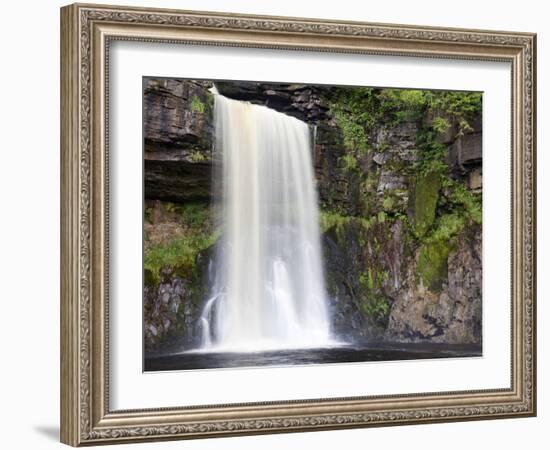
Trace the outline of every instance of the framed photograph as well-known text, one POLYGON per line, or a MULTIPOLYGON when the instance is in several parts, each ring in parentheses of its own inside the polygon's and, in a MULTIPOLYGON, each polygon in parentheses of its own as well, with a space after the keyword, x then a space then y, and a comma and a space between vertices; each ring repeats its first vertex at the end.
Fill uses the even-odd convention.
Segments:
POLYGON ((459 29, 74 4, 61 9, 62 316, 61 343, 61 441, 72 446, 128 442, 527 416, 536 415, 535 282, 535 133, 536 35, 528 33, 459 29))

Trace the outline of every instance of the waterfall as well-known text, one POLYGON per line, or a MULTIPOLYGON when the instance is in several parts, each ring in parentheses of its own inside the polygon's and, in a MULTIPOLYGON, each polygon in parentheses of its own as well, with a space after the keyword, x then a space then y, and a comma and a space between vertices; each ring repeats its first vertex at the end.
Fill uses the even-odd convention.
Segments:
POLYGON ((266 107, 226 98, 213 90, 215 97, 214 113, 216 138, 215 153, 215 196, 219 204, 221 236, 214 262, 214 279, 210 297, 206 302, 200 318, 203 350, 218 349, 238 351, 319 346, 331 344, 330 324, 323 273, 320 240, 318 202, 313 171, 311 133, 306 123, 266 107))

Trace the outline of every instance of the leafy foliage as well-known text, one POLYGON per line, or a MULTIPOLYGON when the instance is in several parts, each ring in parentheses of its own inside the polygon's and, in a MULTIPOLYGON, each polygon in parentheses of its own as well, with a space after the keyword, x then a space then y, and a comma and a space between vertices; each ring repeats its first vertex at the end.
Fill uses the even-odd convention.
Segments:
MULTIPOLYGON (((219 231, 213 230, 210 211, 208 205, 200 203, 191 203, 183 205, 178 205, 171 203, 166 203, 162 206, 167 212, 174 215, 177 221, 181 226, 181 231, 166 242, 162 242, 146 246, 144 257, 145 280, 146 284, 157 284, 160 280, 160 273, 163 268, 168 266, 181 276, 189 278, 195 276, 196 258, 199 253, 214 244, 219 235, 219 231)), ((147 241, 149 236, 144 236, 147 241)))
POLYGON ((461 214, 472 221, 476 224, 481 224, 482 220, 482 198, 481 194, 476 194, 469 191, 463 184, 446 177, 442 179, 442 185, 448 192, 447 198, 443 200, 443 205, 454 211, 461 214))
POLYGON ((365 152, 368 147, 366 130, 362 125, 354 120, 352 115, 347 112, 344 109, 336 108, 334 110, 334 115, 343 134, 344 143, 347 148, 357 150, 360 152, 365 152))
POLYGON ((175 272, 182 276, 191 277, 194 275, 196 257, 200 251, 209 247, 215 242, 215 238, 211 235, 199 234, 193 234, 172 239, 167 245, 157 245, 152 247, 145 255, 144 268, 151 272, 151 281, 153 285, 158 282, 160 278, 160 272, 163 267, 169 266, 175 269, 175 272))
POLYGON ((376 323, 383 323, 387 320, 390 310, 391 305, 389 300, 381 292, 381 285, 388 277, 388 273, 383 271, 377 271, 370 267, 366 272, 360 273, 359 278, 359 285, 364 294, 361 303, 361 307, 366 316, 376 323))
MULTIPOLYGON (((369 245, 376 247, 377 243, 368 237, 373 231, 373 225, 382 224, 387 229, 398 220, 404 224, 406 242, 412 255, 418 254, 418 275, 426 287, 437 290, 447 278, 447 257, 456 244, 456 237, 469 225, 482 223, 481 195, 469 191, 462 181, 455 179, 447 161, 449 149, 448 142, 472 130, 473 121, 480 115, 482 104, 482 93, 420 90, 416 89, 354 88, 336 88, 331 98, 330 110, 342 134, 345 152, 338 160, 338 166, 347 187, 358 191, 359 208, 353 212, 331 209, 321 214, 321 226, 323 231, 333 228, 340 234, 353 223, 361 223, 371 230, 366 234, 369 245), (398 165, 404 162, 391 156, 391 143, 383 138, 381 143, 378 130, 385 130, 389 133, 402 122, 415 122, 417 129, 414 164, 398 165), (403 193, 396 189, 379 188, 384 171, 404 175, 410 180, 417 180, 403 193), (382 156, 374 162, 375 153, 382 156)), ((377 262, 373 261, 370 269, 360 275, 361 307, 367 316, 379 321, 389 312, 390 304, 381 290, 382 276, 376 273, 377 262)))
POLYGON ((437 141, 438 132, 430 127, 424 127, 418 131, 416 144, 417 146, 418 158, 414 166, 415 171, 421 176, 426 176, 430 174, 442 174, 448 172, 449 167, 445 160, 447 153, 447 147, 441 143, 437 141))
POLYGON ((204 113, 205 113, 206 110, 206 106, 197 95, 194 95, 191 100, 191 110, 195 112, 204 113))
POLYGON ((451 125, 447 119, 439 116, 434 118, 431 125, 433 129, 436 133, 441 134, 445 133, 451 126, 451 125))
POLYGON ((440 91, 412 89, 377 89, 360 87, 362 88, 341 88, 335 91, 331 105, 331 110, 343 132, 346 146, 352 149, 365 149, 367 145, 367 134, 377 125, 394 126, 401 122, 408 120, 416 120, 424 117, 433 116, 431 127, 436 133, 445 133, 451 126, 451 121, 458 124, 459 134, 471 129, 470 121, 481 111, 482 103, 481 93, 472 92, 440 91))
POLYGON ((344 215, 332 212, 322 211, 320 213, 320 228, 323 233, 330 229, 334 228, 337 234, 341 232, 345 226, 351 223, 354 223, 360 226, 366 230, 370 229, 377 221, 377 216, 373 216, 368 218, 344 215))
POLYGON ((350 172, 355 170, 358 168, 358 164, 357 160, 355 156, 351 154, 344 154, 340 159, 340 161, 342 165, 342 169, 347 172, 350 172))

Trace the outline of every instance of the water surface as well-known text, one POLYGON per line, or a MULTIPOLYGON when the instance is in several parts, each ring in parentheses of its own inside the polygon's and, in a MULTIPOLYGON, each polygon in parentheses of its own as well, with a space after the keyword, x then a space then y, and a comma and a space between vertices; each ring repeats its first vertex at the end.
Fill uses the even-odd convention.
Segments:
POLYGON ((379 344, 364 344, 317 348, 290 349, 255 352, 177 352, 164 354, 146 355, 144 362, 144 371, 162 371, 200 369, 257 367, 266 366, 289 366, 293 365, 362 362, 415 360, 449 358, 482 357, 481 345, 459 345, 420 343, 407 344, 399 343, 393 344, 381 343, 379 344))

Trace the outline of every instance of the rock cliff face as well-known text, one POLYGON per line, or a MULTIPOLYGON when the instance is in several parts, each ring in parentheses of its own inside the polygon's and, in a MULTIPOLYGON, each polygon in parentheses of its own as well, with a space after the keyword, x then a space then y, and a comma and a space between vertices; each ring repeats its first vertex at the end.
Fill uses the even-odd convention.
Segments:
MULTIPOLYGON (((480 343, 482 302, 481 219, 480 201, 482 164, 480 112, 459 97, 422 100, 431 102, 428 108, 390 90, 366 91, 361 101, 374 103, 376 110, 387 108, 386 116, 376 119, 351 114, 354 98, 343 101, 335 88, 308 85, 235 82, 216 82, 217 91, 228 97, 265 105, 310 123, 314 140, 314 161, 322 214, 321 221, 326 277, 336 332, 350 339, 399 342, 480 343)), ((145 195, 148 202, 160 202, 165 210, 189 204, 207 206, 210 199, 213 140, 213 101, 209 82, 151 79, 146 81, 144 92, 145 110, 144 118, 145 195)), ((181 340, 192 342, 198 340, 197 321, 201 294, 177 271, 167 269, 145 287, 145 339, 147 348, 153 349, 166 342, 181 340)), ((193 269, 194 276, 205 269, 204 255, 211 251, 215 239, 205 238, 192 256, 201 262, 193 269)), ((177 226, 174 218, 154 219, 153 215, 145 220, 154 237, 164 227, 177 226)))
POLYGON ((430 288, 417 279, 419 251, 416 253, 408 266, 403 287, 397 294, 394 301, 385 336, 386 340, 412 342, 428 340, 434 342, 457 343, 479 343, 481 335, 481 315, 482 311, 481 284, 482 269, 481 258, 481 227, 475 227, 457 236, 450 245, 452 249, 449 253, 442 276, 442 285, 438 288, 430 288))
POLYGON ((144 144, 145 190, 146 198, 177 202, 183 202, 193 200, 209 200, 210 192, 213 134, 212 111, 213 99, 208 90, 213 84, 209 82, 183 81, 167 79, 146 79, 144 89, 144 144))
POLYGON ((315 124, 324 121, 330 120, 328 97, 330 91, 329 87, 297 84, 235 82, 216 82, 216 86, 220 94, 236 100, 248 101, 252 103, 263 105, 292 116, 311 124, 315 124))
POLYGON ((192 341, 193 337, 189 330, 193 330, 192 322, 195 315, 195 308, 190 293, 190 288, 184 279, 174 274, 169 268, 164 268, 161 281, 156 285, 146 285, 144 289, 144 333, 145 349, 149 351, 164 342, 178 339, 182 337, 192 341))

